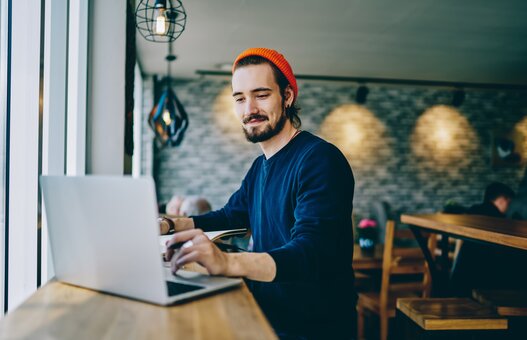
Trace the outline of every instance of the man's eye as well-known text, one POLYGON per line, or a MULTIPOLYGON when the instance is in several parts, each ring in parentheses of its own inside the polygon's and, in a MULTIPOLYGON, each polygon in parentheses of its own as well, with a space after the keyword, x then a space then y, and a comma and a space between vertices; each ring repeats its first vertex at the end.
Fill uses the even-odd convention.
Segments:
POLYGON ((257 98, 262 99, 266 98, 270 95, 266 94, 260 94, 262 95, 257 95, 257 98))
POLYGON ((238 102, 243 102, 244 98, 235 98, 235 101, 238 102))

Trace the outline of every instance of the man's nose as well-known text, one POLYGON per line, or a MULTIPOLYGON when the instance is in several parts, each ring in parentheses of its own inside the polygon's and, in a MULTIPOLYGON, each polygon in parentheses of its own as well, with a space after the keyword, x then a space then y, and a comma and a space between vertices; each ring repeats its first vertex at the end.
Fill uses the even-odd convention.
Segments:
POLYGON ((252 99, 247 99, 245 104, 245 115, 248 115, 258 113, 258 108, 256 104, 256 101, 252 99))

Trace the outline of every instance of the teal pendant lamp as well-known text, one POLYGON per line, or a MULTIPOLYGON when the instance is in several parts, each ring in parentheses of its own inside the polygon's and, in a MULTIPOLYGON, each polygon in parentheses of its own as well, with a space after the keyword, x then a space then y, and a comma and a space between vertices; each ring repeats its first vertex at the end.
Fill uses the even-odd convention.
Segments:
POLYGON ((170 54, 165 58, 168 62, 168 71, 165 88, 161 95, 159 100, 150 113, 148 121, 151 127, 155 133, 156 139, 161 147, 168 146, 176 147, 180 145, 183 139, 189 123, 188 116, 186 111, 180 101, 171 87, 170 68, 170 63, 177 58, 171 54, 171 44, 169 44, 170 54))

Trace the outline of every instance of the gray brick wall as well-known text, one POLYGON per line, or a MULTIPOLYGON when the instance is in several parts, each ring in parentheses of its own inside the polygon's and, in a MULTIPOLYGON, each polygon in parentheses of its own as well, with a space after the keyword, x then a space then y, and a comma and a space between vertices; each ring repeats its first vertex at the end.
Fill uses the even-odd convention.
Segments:
POLYGON ((158 149, 154 146, 155 153, 153 167, 155 174, 159 202, 167 202, 173 194, 186 195, 203 195, 210 201, 213 208, 221 208, 229 198, 230 194, 237 189, 244 174, 250 166, 254 158, 260 154, 258 146, 246 142, 242 134, 241 129, 233 113, 222 111, 225 106, 232 105, 230 99, 226 101, 226 93, 218 99, 218 93, 225 90, 228 83, 224 81, 217 81, 202 80, 198 81, 179 83, 174 86, 176 94, 182 102, 189 116, 189 126, 182 144, 176 148, 170 148, 158 149))
MULTIPOLYGON (((464 104, 458 110, 448 107, 452 99, 451 89, 371 85, 367 103, 360 107, 353 102, 357 85, 323 82, 300 82, 299 99, 303 129, 319 135, 337 145, 347 157, 354 171, 356 181, 355 212, 360 215, 366 214, 372 201, 385 200, 398 210, 416 212, 430 212, 439 210, 448 199, 454 199, 461 204, 468 205, 478 202, 485 185, 494 180, 504 181, 515 189, 523 173, 523 167, 506 167, 493 169, 491 165, 492 132, 496 129, 510 129, 522 121, 520 129, 527 134, 527 96, 525 92, 509 91, 467 90, 464 104), (441 124, 446 124, 450 138, 448 148, 443 147, 433 135, 441 124)), ((240 182, 255 157, 261 153, 259 147, 245 141, 239 123, 232 112, 229 80, 222 79, 201 79, 175 85, 175 91, 189 113, 190 124, 185 139, 180 147, 155 150, 153 163, 160 202, 165 202, 175 193, 183 195, 203 195, 209 199, 214 209, 221 208, 240 182)), ((145 132, 146 140, 152 137, 150 132, 145 132)))

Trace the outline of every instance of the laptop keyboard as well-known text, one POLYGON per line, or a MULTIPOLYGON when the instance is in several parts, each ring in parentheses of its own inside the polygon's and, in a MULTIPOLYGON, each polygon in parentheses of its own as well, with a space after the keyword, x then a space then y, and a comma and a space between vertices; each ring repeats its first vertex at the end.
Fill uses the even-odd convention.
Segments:
POLYGON ((202 289, 205 287, 186 284, 177 283, 169 281, 166 281, 168 290, 168 295, 171 296, 202 289))

